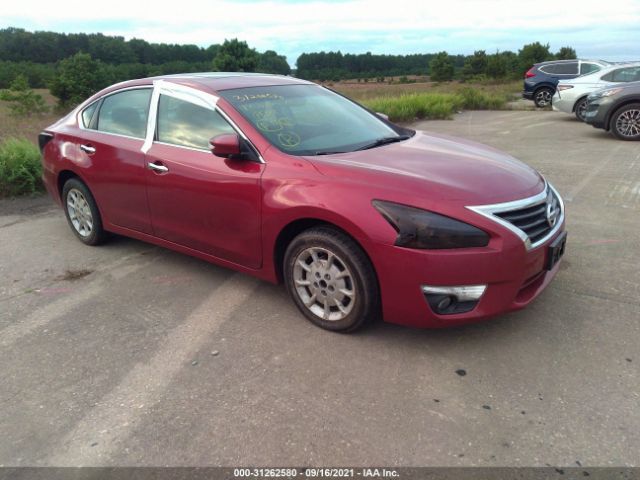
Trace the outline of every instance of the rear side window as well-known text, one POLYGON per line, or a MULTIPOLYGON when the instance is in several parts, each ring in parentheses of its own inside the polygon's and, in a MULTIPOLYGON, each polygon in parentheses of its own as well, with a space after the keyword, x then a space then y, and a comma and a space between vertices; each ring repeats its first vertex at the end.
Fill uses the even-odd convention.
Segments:
POLYGON ((583 75, 599 71, 601 68, 599 65, 591 63, 581 63, 580 68, 580 74, 583 75))
POLYGON ((104 98, 98 114, 98 120, 97 129, 100 131, 138 138, 145 138, 150 99, 152 90, 150 88, 129 90, 110 95, 104 98))
POLYGON ((629 67, 617 69, 603 76, 602 80, 613 82, 627 82, 640 81, 640 65, 635 67, 629 67))
POLYGON ((539 68, 543 72, 548 74, 561 75, 578 75, 578 62, 568 62, 566 63, 560 63, 545 65, 539 68))
POLYGON ((209 140, 213 137, 223 133, 234 133, 233 129, 220 114, 216 111, 165 95, 160 95, 157 120, 157 140, 164 143, 193 148, 210 150, 209 140))
POLYGON ((578 62, 569 62, 567 63, 560 63, 555 65, 556 69, 556 74, 563 75, 578 75, 578 62))
POLYGON ((97 108, 99 101, 95 101, 83 110, 81 115, 82 123, 85 128, 89 128, 94 114, 97 108))

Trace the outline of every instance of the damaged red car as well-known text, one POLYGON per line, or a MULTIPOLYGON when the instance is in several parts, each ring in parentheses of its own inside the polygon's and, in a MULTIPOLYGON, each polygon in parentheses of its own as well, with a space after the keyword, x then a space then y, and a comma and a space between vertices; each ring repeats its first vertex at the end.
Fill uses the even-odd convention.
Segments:
POLYGON ((313 323, 329 330, 352 331, 376 319, 418 327, 446 327, 473 322, 526 306, 547 286, 557 272, 566 241, 564 204, 558 192, 538 172, 503 152, 473 142, 407 129, 322 86, 289 77, 255 74, 206 73, 177 75, 128 81, 100 91, 39 135, 48 192, 62 207, 72 231, 84 244, 97 245, 106 240, 109 232, 153 243, 270 281, 284 283, 297 307, 313 323))

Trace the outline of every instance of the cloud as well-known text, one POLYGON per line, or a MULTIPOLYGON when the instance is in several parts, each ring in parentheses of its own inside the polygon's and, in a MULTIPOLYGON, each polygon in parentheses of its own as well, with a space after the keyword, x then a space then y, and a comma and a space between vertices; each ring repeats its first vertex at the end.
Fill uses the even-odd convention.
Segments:
POLYGON ((226 38, 241 38, 260 50, 271 49, 286 54, 292 64, 301 52, 333 49, 357 53, 369 51, 376 53, 420 53, 446 50, 452 53, 471 53, 474 49, 495 50, 516 50, 526 43, 537 40, 551 43, 553 50, 565 45, 574 46, 581 55, 591 56, 591 52, 599 52, 611 58, 630 54, 637 58, 637 40, 640 36, 640 2, 636 0, 618 0, 605 3, 570 0, 538 0, 533 8, 520 2, 501 0, 450 0, 443 2, 400 0, 392 2, 380 2, 359 0, 341 1, 318 0, 309 2, 278 0, 256 1, 230 1, 182 0, 176 3, 159 2, 150 7, 148 3, 125 0, 113 0, 92 19, 87 13, 86 0, 60 0, 44 15, 33 15, 41 10, 41 2, 37 0, 23 0, 4 4, 1 25, 60 31, 94 31, 169 43, 193 43, 204 46, 221 42, 226 38), (609 45, 604 51, 600 42, 609 45))

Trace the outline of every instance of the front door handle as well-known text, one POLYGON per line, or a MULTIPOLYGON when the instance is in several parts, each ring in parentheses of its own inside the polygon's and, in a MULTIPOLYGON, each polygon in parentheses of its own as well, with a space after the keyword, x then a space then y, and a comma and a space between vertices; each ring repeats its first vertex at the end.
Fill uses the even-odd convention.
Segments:
POLYGON ((160 163, 153 163, 149 162, 147 165, 149 169, 159 173, 165 173, 169 171, 168 167, 167 167, 160 163))
POLYGON ((94 154, 96 151, 95 147, 88 145, 82 144, 81 146, 80 144, 80 149, 88 154, 94 154))

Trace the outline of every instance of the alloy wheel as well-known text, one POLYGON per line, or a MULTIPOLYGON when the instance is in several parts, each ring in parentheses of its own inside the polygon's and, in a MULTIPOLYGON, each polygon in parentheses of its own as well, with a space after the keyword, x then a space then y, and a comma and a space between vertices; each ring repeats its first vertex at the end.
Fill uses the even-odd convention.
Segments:
POLYGON ((310 247, 300 252, 295 261, 293 272, 295 291, 308 310, 318 317, 326 321, 339 321, 345 318, 352 310, 356 301, 356 290, 354 282, 354 276, 345 263, 339 256, 327 249, 318 247, 310 247))
POLYGON ((584 121, 587 108, 587 102, 588 101, 584 100, 580 102, 579 102, 576 108, 576 116, 579 120, 584 121))
POLYGON ((543 89, 539 91, 538 91, 535 96, 535 101, 536 105, 540 107, 544 107, 548 106, 551 102, 552 98, 552 96, 551 92, 547 89, 543 89))
POLYGON ((631 139, 638 137, 640 137, 640 109, 630 109, 621 113, 616 120, 615 127, 618 133, 622 136, 631 139))
POLYGON ((90 206, 82 192, 77 189, 73 188, 67 193, 67 209, 71 223, 79 235, 83 237, 88 237, 92 232, 94 222, 90 206))

